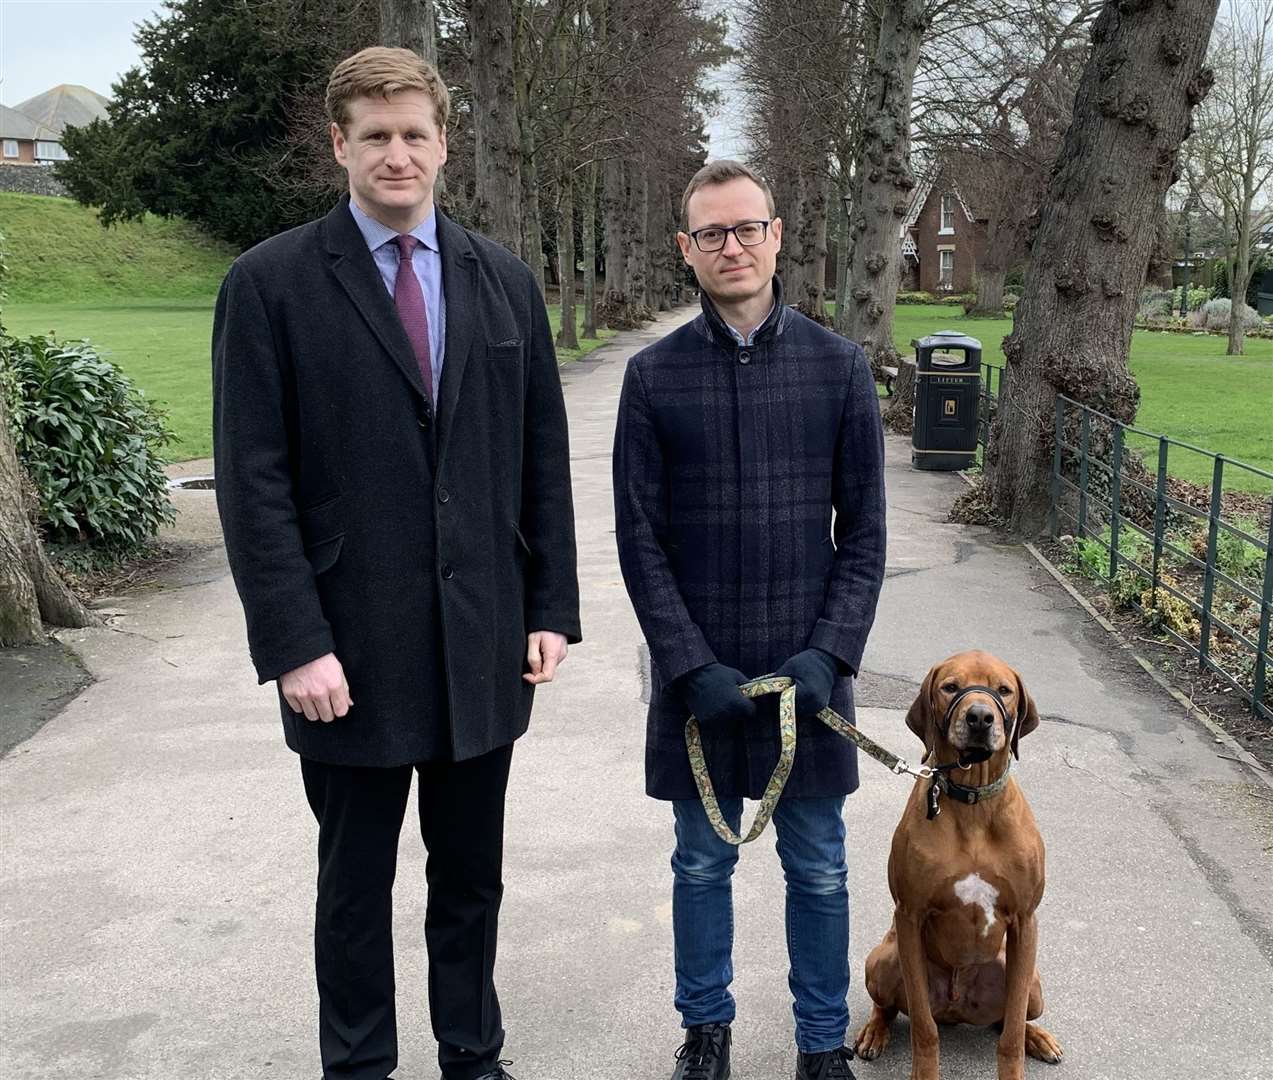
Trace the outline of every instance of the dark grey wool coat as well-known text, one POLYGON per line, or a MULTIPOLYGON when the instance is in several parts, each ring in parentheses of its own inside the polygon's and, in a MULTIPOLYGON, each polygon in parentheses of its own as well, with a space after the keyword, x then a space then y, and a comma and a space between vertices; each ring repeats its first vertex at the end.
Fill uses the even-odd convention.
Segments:
POLYGON ((345 199, 326 217, 268 240, 237 259, 223 285, 214 315, 213 352, 216 493, 231 567, 246 613, 249 648, 261 683, 332 651, 344 665, 354 705, 348 716, 329 724, 308 721, 280 701, 287 745, 305 757, 334 764, 385 766, 478 755, 515 740, 527 727, 534 689, 522 681, 528 630, 552 630, 580 640, 566 415, 546 311, 529 269, 505 249, 437 215, 446 308, 445 356, 437 410, 431 408, 407 335, 345 199))
MULTIPOLYGON (((862 349, 783 305, 780 285, 775 278, 776 307, 748 347, 739 345, 705 296, 701 316, 633 357, 625 373, 613 459, 617 541, 624 580, 653 657, 653 682, 646 743, 647 792, 658 799, 696 798, 684 740, 687 710, 668 684, 696 667, 716 660, 754 677, 770 673, 796 652, 814 646, 836 656, 844 673, 835 683, 831 706, 853 721, 852 673, 858 671, 884 574, 886 536, 882 428, 873 377, 862 349)), ((718 796, 759 798, 780 753, 775 699, 767 699, 748 730, 705 735, 705 751, 718 796)), ((799 720, 796 760, 785 792, 796 797, 847 794, 858 786, 854 746, 812 717, 799 720)))

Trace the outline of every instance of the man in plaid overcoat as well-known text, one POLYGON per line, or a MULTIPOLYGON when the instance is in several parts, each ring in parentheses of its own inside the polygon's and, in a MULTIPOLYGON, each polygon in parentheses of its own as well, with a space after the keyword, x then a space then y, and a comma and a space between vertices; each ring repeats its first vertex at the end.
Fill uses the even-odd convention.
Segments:
POLYGON ((737 162, 717 161, 699 170, 685 191, 678 245, 703 289, 702 315, 633 357, 625 374, 613 457, 617 539, 622 572, 654 663, 646 749, 647 792, 674 805, 673 901, 677 1008, 687 1031, 672 1080, 725 1080, 729 1075, 733 922, 730 879, 739 851, 716 836, 697 797, 683 737, 688 714, 698 717, 711 775, 725 818, 737 831, 744 797, 759 798, 779 756, 776 699, 749 701, 736 689, 741 682, 773 672, 791 676, 797 686, 798 744, 793 771, 773 818, 787 885, 786 920, 797 1046, 796 1080, 852 1080, 847 1047, 848 913, 842 807, 858 783, 855 748, 815 718, 825 704, 853 720, 852 678, 859 669, 885 569, 885 518, 882 429, 873 377, 861 348, 785 306, 774 268, 783 228, 764 180, 737 162))

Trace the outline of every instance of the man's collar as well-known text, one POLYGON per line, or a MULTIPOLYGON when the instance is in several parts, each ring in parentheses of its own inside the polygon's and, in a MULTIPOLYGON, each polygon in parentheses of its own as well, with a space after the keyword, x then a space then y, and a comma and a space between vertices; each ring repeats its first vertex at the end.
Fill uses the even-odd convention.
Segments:
MULTIPOLYGON (((348 204, 350 212, 369 248, 373 252, 386 243, 392 241, 399 233, 365 213, 351 197, 348 204)), ((436 252, 440 250, 438 238, 438 217, 435 203, 426 219, 409 232, 426 247, 436 252)))
MULTIPOLYGON (((773 294, 773 306, 766 318, 762 322, 751 334, 751 342, 759 342, 780 333, 784 324, 785 306, 783 300, 783 289, 780 279, 775 275, 772 280, 773 294)), ((701 291, 701 303, 707 326, 712 335, 725 347, 731 349, 738 347, 738 336, 734 330, 725 323, 715 305, 706 292, 701 291)))

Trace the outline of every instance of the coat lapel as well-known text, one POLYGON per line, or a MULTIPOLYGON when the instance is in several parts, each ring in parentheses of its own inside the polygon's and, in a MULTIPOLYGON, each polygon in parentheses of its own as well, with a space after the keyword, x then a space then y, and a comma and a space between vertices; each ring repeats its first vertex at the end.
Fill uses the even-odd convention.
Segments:
POLYGON ((439 391, 438 416, 438 461, 444 460, 463 377, 472 349, 474 329, 477 318, 477 259, 465 230, 438 211, 438 234, 441 253, 446 314, 444 360, 439 391))
POLYGON ((427 401, 428 397, 410 342, 366 242, 348 207, 348 195, 325 218, 326 247, 332 262, 332 271, 365 321, 417 394, 427 401))

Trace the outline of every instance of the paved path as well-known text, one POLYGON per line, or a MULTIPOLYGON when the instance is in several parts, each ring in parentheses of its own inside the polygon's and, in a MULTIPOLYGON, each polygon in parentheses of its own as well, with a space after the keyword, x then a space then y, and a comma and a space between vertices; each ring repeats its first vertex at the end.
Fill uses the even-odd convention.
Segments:
MULTIPOLYGON (((222 556, 214 550, 185 569, 178 586, 121 600, 115 630, 72 635, 97 682, 0 764, 0 1075, 9 1080, 313 1078, 317 1073, 310 944, 315 835, 295 760, 282 742, 271 688, 257 688, 246 659, 241 614, 222 556)), ((889 571, 859 690, 861 722, 886 744, 913 756, 917 746, 902 717, 930 663, 974 645, 997 652, 1021 669, 1045 720, 1024 743, 1020 776, 1048 844, 1048 890, 1041 912, 1040 963, 1048 1006, 1044 1021, 1067 1048, 1062 1067, 1030 1063, 1027 1075, 1088 1080, 1269 1080, 1273 1073, 1273 802, 1075 606, 1023 551, 983 531, 943 523, 958 477, 910 472, 905 442, 889 440, 889 571)), ((620 581, 612 533, 609 462, 614 414, 625 356, 684 317, 682 312, 567 369, 586 641, 573 651, 560 681, 540 694, 533 727, 513 758, 500 979, 515 1075, 524 1080, 663 1080, 680 1037, 671 1003, 669 811, 642 796, 643 714, 638 630, 620 581)), ((747 848, 737 875, 736 1080, 789 1078, 793 1047, 783 945, 781 876, 769 838, 747 848)), ((890 918, 884 863, 907 785, 866 761, 863 789, 847 803, 853 911, 853 1025, 867 1015, 861 964, 890 918)), ((423 856, 408 824, 396 897, 403 1080, 436 1078, 423 994, 423 856)), ((981 1029, 943 1031, 945 1077, 993 1077, 993 1035, 981 1029)), ((909 1076, 908 1034, 902 1021, 883 1059, 858 1067, 859 1080, 909 1076)), ((211 492, 181 494, 190 521, 207 521, 211 492)))

